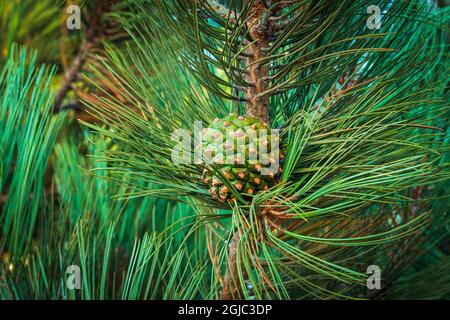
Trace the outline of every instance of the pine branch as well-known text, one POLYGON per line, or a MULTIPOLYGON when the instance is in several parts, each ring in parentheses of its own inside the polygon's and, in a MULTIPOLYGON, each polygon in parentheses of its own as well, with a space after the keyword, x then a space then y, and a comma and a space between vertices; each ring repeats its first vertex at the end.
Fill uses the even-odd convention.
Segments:
POLYGON ((77 80, 85 62, 88 54, 91 49, 97 45, 97 39, 95 42, 86 39, 81 44, 78 56, 76 57, 71 66, 65 73, 59 89, 57 92, 55 97, 54 112, 58 112, 68 108, 63 108, 62 102, 65 97, 71 88, 73 83, 77 80))
POLYGON ((159 11, 152 13, 150 4, 141 8, 142 24, 134 23, 131 29, 137 28, 134 48, 125 56, 112 54, 111 62, 105 60, 105 68, 124 80, 124 86, 117 86, 120 93, 105 98, 101 103, 116 108, 116 112, 95 103, 88 104, 102 111, 101 118, 114 129, 109 131, 94 125, 89 127, 109 137, 123 149, 105 160, 113 162, 115 172, 135 174, 151 182, 165 181, 169 186, 163 190, 145 190, 133 193, 140 196, 154 194, 172 199, 174 194, 193 196, 202 204, 219 207, 205 196, 206 187, 196 181, 199 170, 190 166, 172 166, 169 157, 171 144, 167 133, 175 128, 189 128, 196 117, 206 121, 229 110, 243 107, 237 98, 246 98, 245 112, 260 119, 275 120, 283 126, 282 139, 287 155, 283 167, 283 181, 272 190, 256 195, 250 204, 236 207, 248 221, 259 221, 259 208, 267 211, 266 223, 244 224, 240 231, 226 236, 230 240, 211 261, 220 260, 224 273, 222 291, 213 293, 225 299, 247 298, 252 287, 256 298, 328 298, 357 297, 365 287, 366 273, 356 271, 354 262, 367 265, 379 254, 383 266, 393 257, 381 247, 413 233, 425 226, 426 213, 406 217, 397 225, 393 225, 392 204, 406 200, 402 193, 405 189, 442 179, 432 170, 439 151, 427 146, 434 134, 419 135, 425 127, 428 113, 442 114, 440 98, 414 79, 429 72, 429 52, 408 37, 412 33, 420 39, 430 29, 425 26, 418 28, 403 16, 395 15, 408 5, 400 1, 390 8, 389 22, 398 34, 368 34, 363 22, 350 20, 361 8, 360 3, 349 1, 337 4, 325 1, 311 2, 302 9, 291 1, 254 1, 229 7, 240 12, 235 24, 212 8, 200 9, 186 1, 162 2, 159 11), (168 64, 168 55, 179 47, 183 47, 183 66, 193 74, 181 72, 176 57, 168 64), (222 86, 244 91, 241 97, 223 90, 222 86), (129 65, 137 66, 141 72, 134 74, 129 65), (417 160, 428 154, 432 157, 425 162, 417 160), (140 113, 130 112, 130 105, 139 109, 140 113), (421 105, 430 105, 426 112, 421 110, 421 105), (224 262, 222 249, 229 252, 224 262), (355 291, 343 283, 358 286, 355 291), (277 12, 273 7, 288 6, 277 12), (363 63, 358 73, 353 69, 363 63), (122 101, 121 96, 133 97, 122 101), (232 100, 232 104, 220 98, 232 100))
POLYGON ((267 65, 264 65, 264 59, 266 56, 266 49, 269 45, 269 40, 273 33, 273 23, 271 19, 271 11, 265 7, 263 1, 255 1, 252 10, 250 19, 248 19, 247 26, 249 30, 249 34, 253 42, 249 46, 247 51, 248 57, 246 60, 248 74, 246 79, 251 85, 247 90, 247 101, 245 110, 246 114, 257 118, 266 123, 270 122, 269 100, 269 96, 266 91, 267 89, 267 83, 265 79, 269 76, 269 69, 267 65))
MULTIPOLYGON (((249 46, 246 54, 249 56, 246 58, 247 70, 247 81, 252 85, 247 88, 247 100, 245 110, 246 114, 259 119, 265 123, 270 122, 269 95, 266 91, 267 85, 266 79, 269 74, 269 69, 267 65, 264 65, 264 61, 271 36, 273 35, 273 23, 270 17, 273 12, 266 7, 264 1, 259 0, 254 2, 250 14, 251 18, 246 22, 252 42, 249 46)), ((229 249, 226 273, 224 277, 224 286, 222 292, 222 299, 227 300, 235 298, 241 298, 239 274, 236 260, 237 248, 240 238, 239 231, 236 231, 232 239, 229 249)))
POLYGON ((102 17, 111 10, 116 1, 104 0, 100 0, 97 4, 94 12, 90 17, 89 22, 86 27, 85 37, 80 45, 78 54, 69 69, 67 69, 65 73, 55 97, 54 108, 54 112, 59 112, 70 107, 78 107, 80 104, 71 104, 63 106, 62 103, 67 94, 71 90, 73 82, 77 81, 89 54, 93 50, 99 47, 99 44, 106 34, 106 32, 102 23, 102 17))
POLYGON ((222 300, 242 299, 242 295, 240 291, 240 281, 238 275, 239 275, 237 261, 237 253, 239 241, 241 237, 239 231, 236 231, 233 236, 233 237, 229 246, 229 250, 227 260, 227 270, 225 274, 223 285, 222 294, 222 300))

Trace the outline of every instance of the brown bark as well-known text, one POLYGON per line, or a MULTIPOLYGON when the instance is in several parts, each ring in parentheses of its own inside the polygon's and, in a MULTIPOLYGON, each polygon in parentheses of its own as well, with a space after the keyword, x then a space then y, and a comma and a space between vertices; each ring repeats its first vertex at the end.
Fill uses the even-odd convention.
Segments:
POLYGON ((266 92, 267 88, 267 78, 269 74, 269 70, 268 66, 263 60, 266 56, 265 49, 268 48, 273 27, 271 20, 269 19, 270 13, 265 7, 262 1, 255 1, 254 5, 252 9, 251 17, 247 22, 248 31, 253 43, 248 47, 248 58, 246 58, 248 76, 247 80, 251 85, 247 90, 246 114, 256 118, 266 123, 270 121, 269 102, 269 96, 266 92))
POLYGON ((227 268, 223 282, 222 297, 223 300, 242 299, 243 297, 240 288, 241 288, 240 281, 238 275, 237 254, 238 246, 240 235, 238 231, 236 231, 233 237, 229 246, 229 250, 227 260, 227 268))

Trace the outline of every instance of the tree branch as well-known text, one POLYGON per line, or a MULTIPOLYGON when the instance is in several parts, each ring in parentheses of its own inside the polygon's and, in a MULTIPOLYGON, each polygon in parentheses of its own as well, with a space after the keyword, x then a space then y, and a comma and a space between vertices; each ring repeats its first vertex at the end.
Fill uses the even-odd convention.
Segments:
MULTIPOLYGON (((267 65, 263 65, 262 61, 266 56, 267 50, 263 50, 269 46, 270 39, 273 34, 273 23, 270 18, 273 13, 266 5, 265 1, 257 0, 254 3, 250 13, 250 17, 246 22, 250 37, 254 41, 249 46, 247 52, 248 56, 245 61, 247 68, 246 79, 248 83, 253 84, 246 89, 247 99, 245 111, 247 115, 254 117, 265 123, 270 122, 269 98, 270 94, 263 94, 267 89, 267 81, 265 80, 269 74, 269 69, 267 65)), ((222 293, 222 299, 226 300, 243 298, 240 281, 237 262, 236 260, 238 245, 240 238, 239 231, 235 231, 229 249, 227 260, 227 269, 224 278, 222 293)))
MULTIPOLYGON (((100 0, 97 4, 96 9, 90 17, 88 25, 86 27, 85 37, 80 45, 79 52, 77 56, 72 63, 70 67, 66 71, 62 80, 58 91, 55 96, 54 107, 53 111, 58 112, 64 109, 62 103, 67 94, 71 89, 73 83, 77 80, 90 52, 99 46, 101 39, 105 36, 106 32, 101 20, 105 13, 109 12, 116 1, 114 0, 100 0)), ((75 105, 79 107, 79 104, 75 105)))
POLYGON ((258 0, 254 4, 251 11, 250 17, 247 22, 247 26, 250 36, 254 42, 249 47, 247 51, 249 56, 246 60, 247 68, 247 81, 253 85, 247 89, 247 102, 245 111, 247 115, 257 118, 266 123, 270 122, 269 100, 270 96, 262 94, 267 90, 267 81, 265 80, 269 75, 269 67, 263 63, 267 50, 264 49, 269 47, 270 38, 273 34, 273 22, 270 18, 272 13, 271 10, 267 9, 262 1, 258 0))
POLYGON ((243 298, 241 293, 240 286, 240 281, 238 276, 237 253, 240 236, 239 231, 236 231, 233 236, 229 248, 227 260, 227 269, 224 277, 222 293, 222 299, 225 300, 239 299, 243 298))

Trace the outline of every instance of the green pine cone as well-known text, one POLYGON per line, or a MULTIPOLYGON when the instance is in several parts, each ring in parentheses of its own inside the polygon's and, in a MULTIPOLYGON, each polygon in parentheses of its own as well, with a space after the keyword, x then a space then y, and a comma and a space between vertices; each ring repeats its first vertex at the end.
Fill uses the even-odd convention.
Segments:
POLYGON ((213 197, 222 202, 235 200, 232 188, 246 200, 260 191, 266 190, 276 184, 277 179, 282 170, 280 165, 283 154, 278 148, 278 137, 273 135, 267 125, 250 116, 239 116, 235 114, 231 114, 223 119, 216 118, 207 128, 203 129, 201 146, 205 168, 203 174, 203 181, 210 186, 209 191, 213 197))

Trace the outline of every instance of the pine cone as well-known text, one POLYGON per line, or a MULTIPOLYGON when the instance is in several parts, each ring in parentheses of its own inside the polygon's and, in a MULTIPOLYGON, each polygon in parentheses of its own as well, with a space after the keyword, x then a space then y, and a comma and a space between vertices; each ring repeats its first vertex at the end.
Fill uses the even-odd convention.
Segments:
POLYGON ((203 173, 203 181, 210 186, 209 193, 221 202, 229 201, 235 199, 232 188, 245 199, 250 199, 252 195, 274 186, 281 171, 280 160, 283 156, 278 147, 278 136, 275 136, 269 127, 257 119, 249 116, 239 116, 235 114, 231 114, 223 119, 216 118, 207 128, 203 129, 201 146, 206 167, 203 173))

